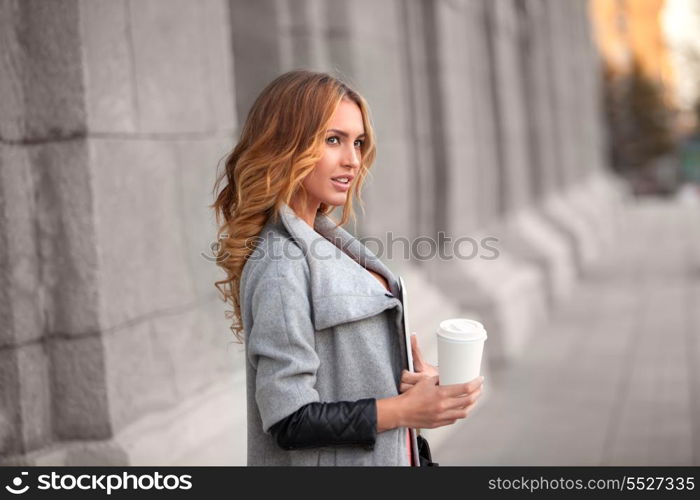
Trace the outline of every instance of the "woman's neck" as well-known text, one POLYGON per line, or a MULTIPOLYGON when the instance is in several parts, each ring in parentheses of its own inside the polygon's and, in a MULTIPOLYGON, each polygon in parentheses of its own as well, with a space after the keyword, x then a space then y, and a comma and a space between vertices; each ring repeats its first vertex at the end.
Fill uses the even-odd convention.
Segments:
POLYGON ((303 206, 298 203, 294 203, 293 199, 291 204, 290 202, 290 207, 293 209, 297 216, 303 220, 313 229, 315 221, 316 215, 320 206, 320 202, 310 202, 303 206))

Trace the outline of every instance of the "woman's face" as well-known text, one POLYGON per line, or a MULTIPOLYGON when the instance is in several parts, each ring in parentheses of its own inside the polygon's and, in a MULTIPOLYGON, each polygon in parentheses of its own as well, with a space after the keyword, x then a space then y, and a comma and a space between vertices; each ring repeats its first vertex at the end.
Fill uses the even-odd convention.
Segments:
POLYGON ((350 188, 359 169, 361 161, 361 148, 364 141, 365 133, 362 116, 359 106, 349 99, 342 99, 331 120, 326 132, 323 155, 310 175, 306 177, 302 183, 308 194, 309 207, 313 207, 315 212, 321 202, 335 207, 345 204, 350 188))

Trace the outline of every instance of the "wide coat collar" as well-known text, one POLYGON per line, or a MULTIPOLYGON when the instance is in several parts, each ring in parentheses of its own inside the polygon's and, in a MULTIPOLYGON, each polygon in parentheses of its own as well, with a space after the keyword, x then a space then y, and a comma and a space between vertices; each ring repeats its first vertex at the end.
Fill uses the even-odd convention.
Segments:
POLYGON ((399 283, 395 275, 361 242, 327 216, 320 213, 316 216, 313 229, 287 205, 283 203, 279 211, 278 229, 282 226, 302 250, 309 264, 310 291, 314 315, 314 326, 318 330, 370 317, 390 307, 400 306, 399 295, 399 283), (369 273, 366 268, 378 273, 387 279, 391 293, 390 295, 377 279, 369 273))

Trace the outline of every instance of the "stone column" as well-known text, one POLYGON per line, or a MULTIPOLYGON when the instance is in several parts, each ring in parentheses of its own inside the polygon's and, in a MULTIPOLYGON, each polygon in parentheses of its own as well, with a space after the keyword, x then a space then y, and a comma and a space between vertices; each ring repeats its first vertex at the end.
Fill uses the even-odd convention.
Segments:
POLYGON ((355 53, 351 50, 352 44, 352 11, 351 4, 345 0, 328 0, 323 3, 326 5, 324 23, 329 66, 336 75, 353 83, 356 71, 355 53))
POLYGON ((57 439, 103 439, 110 435, 111 429, 104 377, 104 354, 99 338, 93 334, 99 330, 99 297, 96 292, 97 270, 94 227, 91 222, 92 202, 89 192, 90 182, 83 80, 78 1, 59 4, 14 1, 0 3, 0 20, 3 37, 3 56, 0 60, 0 87, 3 111, 0 115, 0 197, 1 203, 0 286, 6 298, 0 306, 2 325, 0 331, 0 456, 17 455, 48 445, 57 439))
MULTIPOLYGON (((414 190, 416 159, 411 156, 407 143, 411 133, 410 121, 410 90, 407 84, 406 45, 403 16, 403 2, 394 0, 382 2, 359 0, 351 3, 329 2, 328 8, 331 66, 363 95, 369 104, 377 138, 377 158, 368 176, 362 195, 366 208, 365 213, 357 206, 359 237, 376 237, 382 241, 382 258, 388 260, 393 269, 398 271, 406 262, 403 257, 415 232, 414 207, 414 190), (393 239, 401 238, 402 242, 386 246, 393 239), (390 247, 394 254, 387 254, 390 247)), ((378 246, 371 242, 370 249, 377 250, 378 246)))
POLYGON ((325 41, 324 28, 325 24, 327 3, 322 0, 278 0, 280 39, 280 49, 283 71, 302 68, 317 71, 328 71, 328 47, 325 41))
POLYGON ((235 94, 238 123, 242 125, 255 99, 263 88, 283 71, 284 61, 280 26, 281 0, 258 0, 254 1, 238 0, 229 0, 230 10, 230 25, 236 72, 235 94))
POLYGON ((470 34, 466 51, 470 60, 471 73, 470 78, 475 89, 473 102, 475 119, 474 138, 476 156, 474 168, 478 186, 476 194, 479 227, 489 226, 495 223, 501 215, 504 204, 501 187, 502 173, 499 166, 502 152, 497 127, 498 121, 496 115, 498 108, 496 98, 496 85, 490 50, 488 18, 489 3, 481 2, 468 2, 465 6, 468 10, 465 20, 466 31, 470 34))
POLYGON ((488 3, 487 18, 489 50, 493 67, 498 141, 501 149, 499 165, 501 175, 502 205, 502 213, 509 213, 526 207, 530 204, 532 195, 531 180, 529 173, 529 151, 523 70, 519 55, 519 48, 523 42, 514 1, 509 0, 495 0, 488 3))
MULTIPOLYGON (((441 162, 439 148, 440 111, 436 101, 435 61, 427 48, 435 36, 433 23, 428 20, 432 12, 428 1, 423 0, 412 2, 404 2, 402 7, 403 39, 406 45, 407 123, 409 131, 405 145, 413 162, 412 204, 408 215, 415 223, 414 230, 416 235, 429 237, 437 240, 437 229, 443 216, 438 212, 439 198, 444 195, 437 189, 436 170, 441 162)), ((417 265, 423 265, 426 261, 416 260, 417 265)))
POLYGON ((11 327, 2 329, 2 354, 12 362, 2 364, 0 436, 0 451, 11 463, 78 464, 170 463, 227 427, 213 412, 197 416, 195 426, 182 406, 200 397, 200 407, 228 396, 211 392, 230 376, 231 354, 226 352, 227 326, 212 283, 221 276, 213 264, 202 257, 215 234, 209 206, 217 161, 230 149, 235 125, 228 8, 224 1, 210 0, 195 5, 186 1, 84 1, 61 2, 3 1, 0 17, 8 48, 0 62, 7 89, 0 90, 11 112, 0 117, 2 160, 2 234, 19 236, 2 240, 2 287, 13 298, 5 308, 11 327), (172 434, 182 434, 183 427, 199 428, 203 434, 192 433, 174 441, 172 434), (11 217, 21 208, 22 218, 11 217))
POLYGON ((444 246, 450 258, 434 261, 431 276, 446 295, 455 299, 465 314, 482 319, 492 333, 488 359, 498 362, 508 361, 519 352, 532 329, 542 317, 544 302, 541 276, 537 269, 519 260, 499 246, 497 256, 484 249, 485 237, 495 235, 486 224, 500 208, 489 197, 491 189, 497 193, 495 200, 501 200, 498 188, 504 172, 480 172, 498 166, 503 144, 498 143, 495 124, 490 120, 498 103, 497 91, 483 92, 495 80, 486 32, 476 28, 484 21, 485 9, 490 8, 490 2, 443 1, 429 3, 434 12, 425 20, 431 20, 434 37, 429 49, 434 60, 435 98, 439 111, 435 146, 437 191, 444 194, 435 200, 443 205, 437 213, 446 213, 439 225, 453 240, 444 246), (485 209, 479 206, 480 201, 486 201, 485 209), (485 144, 477 144, 483 137, 485 144))
POLYGON ((547 3, 549 43, 551 62, 551 75, 553 86, 552 102, 555 118, 554 122, 557 133, 556 139, 559 145, 557 149, 558 175, 557 185, 561 188, 568 186, 571 178, 571 166, 574 162, 574 148, 571 144, 571 133, 573 110, 571 106, 570 91, 572 83, 567 69, 570 56, 566 42, 568 34, 566 29, 567 23, 565 2, 559 2, 555 0, 547 3))
POLYGON ((575 68, 575 79, 579 96, 577 113, 580 118, 577 129, 580 161, 577 167, 577 178, 581 188, 574 191, 573 199, 581 213, 586 215, 590 222, 593 237, 601 248, 601 254, 614 249, 614 240, 619 228, 617 223, 621 209, 621 194, 612 173, 605 166, 604 151, 601 89, 602 83, 602 65, 592 42, 586 1, 578 0, 569 5, 570 12, 569 16, 572 21, 571 42, 578 58, 584 63, 575 68))
POLYGON ((497 0, 488 3, 487 16, 488 36, 495 92, 495 112, 500 153, 498 157, 501 180, 503 221, 497 227, 501 237, 503 247, 519 257, 538 266, 544 278, 546 294, 551 304, 566 296, 572 287, 575 267, 571 264, 571 251, 563 237, 543 219, 535 209, 536 194, 542 191, 536 187, 539 178, 545 175, 547 166, 541 164, 541 148, 538 135, 546 132, 539 127, 543 116, 541 102, 544 98, 541 93, 547 89, 539 86, 542 55, 540 48, 535 42, 531 24, 537 12, 532 4, 510 0, 497 0))
POLYGON ((522 31, 521 43, 519 44, 521 67, 524 85, 528 140, 529 144, 529 168, 532 179, 533 196, 539 201, 544 200, 556 188, 556 153, 558 146, 556 139, 557 133, 553 120, 554 107, 552 102, 553 90, 547 41, 549 27, 546 22, 546 4, 541 0, 530 0, 519 4, 521 12, 519 18, 522 31))

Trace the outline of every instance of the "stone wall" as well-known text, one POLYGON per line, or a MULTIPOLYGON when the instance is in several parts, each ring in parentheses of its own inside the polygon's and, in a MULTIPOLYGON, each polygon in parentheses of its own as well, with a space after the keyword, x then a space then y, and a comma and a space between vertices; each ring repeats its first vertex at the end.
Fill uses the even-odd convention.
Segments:
POLYGON ((2 229, 0 287, 7 298, 0 304, 0 456, 36 463, 114 463, 173 460, 191 452, 192 441, 185 447, 163 441, 157 449, 135 453, 121 438, 135 424, 160 413, 165 427, 170 411, 183 412, 183 404, 207 391, 220 398, 214 390, 235 371, 235 349, 226 350, 231 338, 212 284, 218 275, 214 266, 199 254, 207 251, 214 227, 209 207, 216 164, 232 145, 236 124, 228 3, 221 1, 59 1, 1 1, 0 5, 3 42, 1 69, 3 111, 0 115, 0 225, 2 229))

